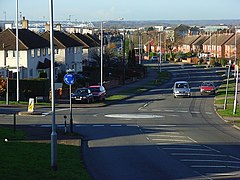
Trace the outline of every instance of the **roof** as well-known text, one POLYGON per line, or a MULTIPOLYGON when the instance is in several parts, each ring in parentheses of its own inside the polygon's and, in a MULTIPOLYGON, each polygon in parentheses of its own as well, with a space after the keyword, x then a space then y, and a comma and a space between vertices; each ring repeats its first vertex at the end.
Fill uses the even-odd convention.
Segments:
MULTIPOLYGON (((18 32, 19 46, 19 50, 25 50, 32 49, 49 47, 50 45, 49 41, 48 41, 37 34, 27 29, 19 29, 18 32)), ((2 44, 0 47, 0 50, 3 50, 3 48, 6 50, 16 50, 16 29, 6 29, 6 30, 0 33, 0 44, 2 44), (4 46, 1 46, 3 45, 4 43, 4 46)))
POLYGON ((173 30, 178 31, 187 31, 191 28, 190 27, 186 25, 181 24, 179 25, 173 30))
POLYGON ((213 46, 214 45, 218 44, 216 45, 221 46, 229 40, 233 35, 233 33, 225 33, 223 34, 213 34, 208 40, 203 43, 205 45, 210 45, 210 42, 213 46))
POLYGON ((194 43, 199 37, 200 39, 200 36, 198 35, 194 35, 190 36, 186 36, 183 40, 183 44, 190 45, 194 43))
POLYGON ((98 46, 96 42, 96 41, 93 40, 87 36, 83 34, 79 33, 74 33, 70 34, 70 37, 76 40, 81 43, 82 43, 84 48, 95 47, 97 47, 98 46))
POLYGON ((99 46, 101 42, 95 33, 94 35, 93 35, 88 33, 84 35, 88 37, 97 43, 99 46))
MULTIPOLYGON (((235 43, 235 35, 233 35, 226 43, 225 45, 233 45, 234 47, 235 43)), ((236 42, 238 46, 240 43, 240 34, 237 33, 236 36, 236 42)))
MULTIPOLYGON (((69 35, 63 32, 59 31, 54 31, 54 44, 57 48, 62 49, 64 49, 68 47, 74 47, 83 46, 83 44, 78 41, 77 41, 69 36, 69 35)), ((50 33, 51 32, 48 31, 44 32, 41 36, 46 39, 49 40, 50 38, 50 33)))
POLYGON ((210 36, 202 35, 193 43, 193 45, 199 46, 203 44, 209 37, 210 36))

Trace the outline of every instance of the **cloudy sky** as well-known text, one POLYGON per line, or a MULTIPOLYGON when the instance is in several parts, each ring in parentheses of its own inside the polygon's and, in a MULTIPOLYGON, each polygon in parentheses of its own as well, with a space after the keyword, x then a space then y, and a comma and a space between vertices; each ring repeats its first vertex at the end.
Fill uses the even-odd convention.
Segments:
MULTIPOLYGON (((240 0, 203 0, 199 1, 189 0, 149 0, 145 1, 139 0, 92 0, 88 1, 74 0, 53 0, 54 6, 54 20, 67 20, 70 16, 71 20, 86 21, 116 20, 120 18, 124 18, 124 20, 208 20, 231 19, 240 19, 240 0)), ((19 12, 29 20, 49 20, 49 0, 18 0, 19 4, 19 12)), ((0 19, 15 20, 16 4, 16 0, 0 0, 0 19)))

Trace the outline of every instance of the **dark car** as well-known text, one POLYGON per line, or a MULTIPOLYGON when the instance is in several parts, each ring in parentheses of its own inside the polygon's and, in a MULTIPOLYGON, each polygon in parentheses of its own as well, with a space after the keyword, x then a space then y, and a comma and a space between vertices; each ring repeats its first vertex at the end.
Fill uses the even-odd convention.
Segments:
POLYGON ((78 88, 80 89, 76 89, 74 93, 72 93, 71 97, 73 102, 78 102, 87 103, 94 102, 94 98, 92 93, 90 89, 88 88, 78 88))
POLYGON ((98 101, 102 101, 105 100, 106 96, 106 91, 104 87, 105 86, 95 85, 91 85, 93 86, 89 86, 89 88, 91 91, 94 97, 94 100, 98 101))
POLYGON ((205 94, 210 95, 215 95, 216 91, 216 86, 215 88, 214 82, 210 81, 206 81, 202 82, 202 83, 200 87, 200 94, 203 95, 205 94))

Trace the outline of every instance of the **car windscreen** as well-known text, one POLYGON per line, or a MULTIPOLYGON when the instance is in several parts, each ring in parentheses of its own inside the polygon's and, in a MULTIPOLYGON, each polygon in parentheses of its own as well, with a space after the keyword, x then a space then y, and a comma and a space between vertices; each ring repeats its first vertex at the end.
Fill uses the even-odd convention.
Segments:
POLYGON ((177 83, 176 86, 176 88, 188 88, 189 87, 187 83, 177 83))
POLYGON ((100 91, 98 87, 93 87, 89 88, 92 92, 99 92, 100 91))

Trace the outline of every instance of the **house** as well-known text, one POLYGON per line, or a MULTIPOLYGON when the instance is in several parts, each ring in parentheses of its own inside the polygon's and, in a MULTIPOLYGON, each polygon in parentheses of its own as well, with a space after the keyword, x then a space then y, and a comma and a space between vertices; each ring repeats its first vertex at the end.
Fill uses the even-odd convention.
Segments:
POLYGON ((233 34, 235 35, 231 37, 225 44, 225 58, 226 58, 230 59, 235 60, 235 56, 236 54, 236 58, 239 59, 240 57, 240 34, 236 33, 237 34, 233 34), (236 50, 237 48, 237 52, 236 50))
POLYGON ((188 35, 189 33, 189 31, 190 27, 186 25, 181 24, 179 25, 178 26, 174 28, 174 35, 175 33, 174 37, 176 38, 178 36, 183 38, 184 37, 188 35))
MULTIPOLYGON (((19 47, 19 70, 20 68, 19 75, 19 79, 30 78, 38 78, 40 70, 45 72, 49 78, 49 67, 45 67, 45 69, 37 69, 39 63, 43 63, 49 61, 50 61, 49 41, 48 41, 35 33, 27 29, 18 29, 19 47)), ((16 77, 17 68, 16 51, 16 29, 7 29, 0 33, 0 67, 7 68, 14 78, 16 77)))
POLYGON ((83 60, 83 65, 86 66, 90 65, 91 63, 96 62, 95 56, 100 54, 99 44, 94 40, 90 38, 87 35, 79 33, 73 33, 69 35, 71 36, 70 37, 79 42, 82 44, 83 44, 83 52, 82 56, 83 60))
POLYGON ((188 34, 191 35, 199 35, 200 33, 200 29, 198 27, 194 26, 195 27, 190 27, 188 31, 189 31, 188 34))
MULTIPOLYGON (((74 69, 76 73, 78 72, 82 72, 82 49, 84 45, 78 41, 70 37, 70 35, 60 31, 54 31, 54 36, 55 56, 55 62, 57 62, 60 66, 60 73, 65 72, 66 72, 67 69, 74 69)), ((48 31, 46 31, 40 36, 49 41, 50 39, 50 32, 48 31)))
POLYGON ((208 37, 210 36, 205 35, 201 35, 192 45, 192 50, 195 52, 199 52, 203 51, 203 43, 210 38, 208 37))
POLYGON ((178 46, 178 51, 180 51, 184 53, 187 53, 192 51, 193 49, 193 43, 200 38, 200 35, 191 35, 184 37, 182 41, 182 44, 178 46))
POLYGON ((235 34, 231 33, 226 33, 220 34, 216 33, 212 35, 211 35, 208 40, 203 43, 203 50, 206 54, 206 52, 210 52, 211 55, 209 56, 219 58, 225 58, 225 43, 235 34))

